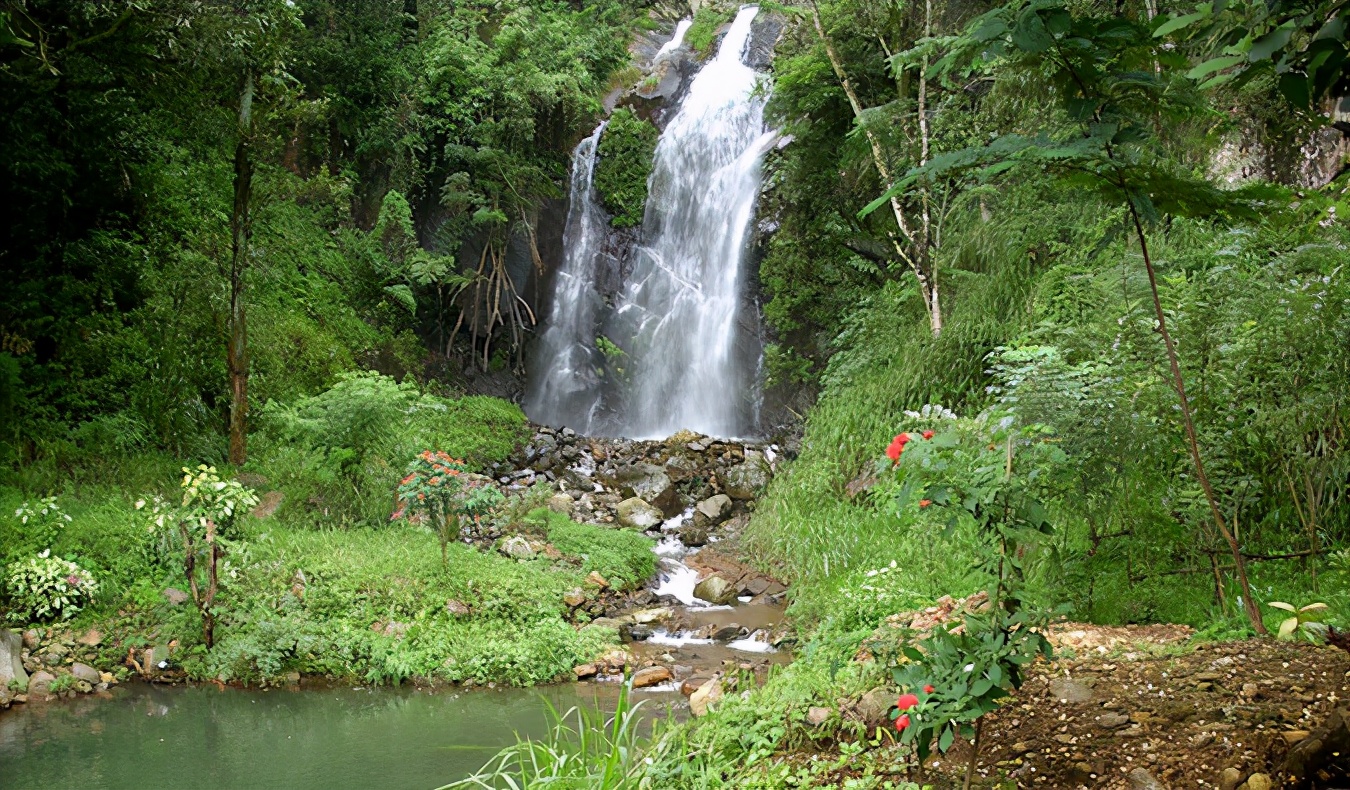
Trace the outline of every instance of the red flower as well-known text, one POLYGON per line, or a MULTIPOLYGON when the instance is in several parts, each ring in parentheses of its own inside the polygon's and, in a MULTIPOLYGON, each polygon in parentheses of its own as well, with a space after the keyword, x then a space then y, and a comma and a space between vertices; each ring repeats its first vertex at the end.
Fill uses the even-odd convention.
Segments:
POLYGON ((416 477, 416 473, 411 473, 401 480, 400 485, 406 485, 416 477))
POLYGON ((403 516, 405 511, 404 508, 400 508, 391 515, 390 519, 391 521, 399 519, 403 516))
POLYGON ((920 508, 925 508, 929 506, 932 502, 928 499, 922 499, 919 503, 920 508))
POLYGON ((901 694, 897 701, 896 706, 900 711, 905 711, 918 704, 920 699, 914 694, 911 693, 901 694))
POLYGON ((418 493, 416 498, 420 501, 424 501, 425 499, 425 494, 423 493, 418 493))
POLYGON ((923 439, 927 440, 933 438, 935 432, 931 430, 924 430, 922 434, 923 439))
POLYGON ((906 443, 911 439, 907 433, 902 433, 895 436, 886 450, 886 454, 894 463, 898 461, 906 443))
POLYGON ((910 716, 907 714, 901 714, 895 721, 895 729, 900 733, 910 725, 910 716))
POLYGON ((927 694, 931 694, 934 690, 934 686, 930 685, 924 685, 924 692, 927 694))

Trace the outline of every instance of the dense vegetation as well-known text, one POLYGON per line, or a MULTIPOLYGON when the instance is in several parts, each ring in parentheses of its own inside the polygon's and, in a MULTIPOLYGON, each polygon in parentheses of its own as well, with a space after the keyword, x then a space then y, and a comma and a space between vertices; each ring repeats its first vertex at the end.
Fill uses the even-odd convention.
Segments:
MULTIPOLYGON (((768 114, 787 140, 768 155, 761 218, 772 228, 758 274, 773 340, 765 352, 768 379, 815 392, 798 455, 772 483, 743 536, 745 554, 789 582, 800 660, 752 693, 731 696, 705 720, 665 733, 639 762, 622 727, 599 786, 810 786, 784 752, 812 741, 804 711, 889 681, 880 667, 850 659, 887 614, 984 589, 1001 604, 989 632, 1007 635, 1050 610, 1102 624, 1186 622, 1207 636, 1246 637, 1278 630, 1288 613, 1272 603, 1323 604, 1327 622, 1350 624, 1350 295, 1344 134, 1334 110, 1347 88, 1346 8, 1340 3, 923 2, 823 0, 771 6, 787 25, 777 47, 768 114)), ((540 211, 564 192, 570 149, 603 116, 601 98, 629 65, 627 43, 648 21, 646 4, 608 0, 0 3, 0 177, 12 198, 0 244, 0 568, 5 568, 3 613, 18 621, 74 617, 146 646, 179 637, 183 664, 193 676, 260 681, 291 670, 383 682, 413 677, 541 683, 594 656, 615 634, 573 625, 562 599, 594 570, 619 585, 637 586, 654 570, 646 538, 575 523, 541 509, 550 491, 513 496, 487 523, 548 540, 565 558, 518 561, 451 541, 443 561, 425 521, 389 520, 409 461, 428 448, 455 456, 455 473, 489 470, 527 436, 524 415, 508 402, 465 394, 457 371, 509 367, 531 327, 507 270, 508 244, 536 249, 540 211), (230 517, 219 634, 196 638, 211 607, 173 604, 163 588, 184 583, 181 549, 136 503, 184 498, 174 480, 199 464, 216 465, 263 499, 230 517)), ((640 225, 656 127, 621 109, 602 136, 594 182, 618 228, 640 225)), ((685 41, 706 54, 732 7, 701 2, 685 41)))

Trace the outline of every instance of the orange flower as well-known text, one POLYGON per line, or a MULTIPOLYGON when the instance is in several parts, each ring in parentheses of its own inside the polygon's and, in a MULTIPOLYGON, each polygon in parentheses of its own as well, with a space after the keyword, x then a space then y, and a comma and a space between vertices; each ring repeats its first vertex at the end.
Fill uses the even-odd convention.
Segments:
POLYGON ((930 430, 926 430, 922 432, 922 438, 926 440, 932 439, 934 435, 934 431, 930 430))
POLYGON ((918 505, 922 508, 926 508, 931 504, 931 500, 927 499, 921 499, 918 505))

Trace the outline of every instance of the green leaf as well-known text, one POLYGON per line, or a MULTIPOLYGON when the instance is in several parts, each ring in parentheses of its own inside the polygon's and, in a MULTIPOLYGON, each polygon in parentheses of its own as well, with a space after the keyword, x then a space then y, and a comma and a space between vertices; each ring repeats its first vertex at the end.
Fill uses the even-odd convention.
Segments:
POLYGON ((1293 72, 1287 72, 1280 75, 1278 82, 1278 88, 1280 92, 1290 104, 1301 109, 1309 109, 1312 104, 1311 98, 1312 92, 1309 80, 1305 75, 1293 72))
POLYGON ((1022 12, 1012 36, 1012 43, 1017 47, 1025 52, 1032 53, 1039 53, 1048 50, 1053 44, 1053 39, 1047 30, 1040 16, 1031 9, 1027 9, 1022 12))
POLYGON ((978 25, 970 34, 972 38, 979 42, 986 42, 1002 36, 1007 33, 1008 27, 1005 21, 999 16, 990 15, 980 20, 978 25))
POLYGON ((1204 12, 1194 12, 1196 13, 1187 14, 1169 19, 1160 25, 1154 30, 1153 35, 1156 38, 1161 38, 1190 25, 1209 16, 1209 14, 1204 12))
POLYGON ((1253 42, 1251 48, 1247 54, 1249 61, 1253 62, 1270 58, 1275 52, 1281 50, 1289 41, 1292 35, 1293 29, 1291 24, 1287 23, 1253 42))
POLYGON ((938 748, 940 751, 945 753, 951 746, 954 741, 955 731, 949 727, 944 730, 938 741, 938 748))
POLYGON ((1240 55, 1232 55, 1213 58, 1197 65, 1186 73, 1187 78, 1198 80, 1216 71, 1228 68, 1244 61, 1244 57, 1240 55))
POLYGON ((993 681, 986 677, 975 682, 971 689, 971 696, 980 697, 987 693, 994 685, 993 681))

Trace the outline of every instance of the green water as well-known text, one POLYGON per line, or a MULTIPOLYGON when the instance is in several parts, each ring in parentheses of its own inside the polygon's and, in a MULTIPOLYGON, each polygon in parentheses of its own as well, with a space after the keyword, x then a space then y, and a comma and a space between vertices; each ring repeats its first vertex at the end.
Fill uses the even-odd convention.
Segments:
MULTIPOLYGON (((406 689, 249 690, 136 686, 117 689, 112 699, 84 698, 56 703, 21 705, 0 715, 0 789, 18 790, 191 788, 201 790, 284 788, 288 790, 335 789, 433 788, 473 773, 500 748, 515 742, 516 733, 538 736, 549 728, 545 700, 562 710, 575 705, 612 708, 617 689, 581 684, 534 690, 419 691, 406 689)), ((644 706, 652 715, 662 707, 665 695, 643 695, 656 698, 644 706)))

